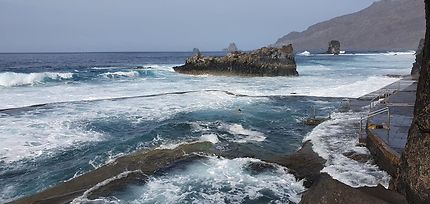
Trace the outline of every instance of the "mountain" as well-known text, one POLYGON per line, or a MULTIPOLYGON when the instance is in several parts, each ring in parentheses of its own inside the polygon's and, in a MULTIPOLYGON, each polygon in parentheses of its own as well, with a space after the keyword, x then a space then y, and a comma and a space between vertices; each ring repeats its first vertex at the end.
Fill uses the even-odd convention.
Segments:
POLYGON ((423 0, 381 0, 362 10, 355 13, 334 18, 330 20, 313 25, 303 32, 292 32, 277 41, 274 46, 278 47, 292 43, 296 50, 301 51, 305 50, 322 52, 327 50, 328 44, 331 40, 340 40, 342 50, 353 51, 384 51, 407 50, 415 50, 419 43, 425 34, 425 12, 423 0))

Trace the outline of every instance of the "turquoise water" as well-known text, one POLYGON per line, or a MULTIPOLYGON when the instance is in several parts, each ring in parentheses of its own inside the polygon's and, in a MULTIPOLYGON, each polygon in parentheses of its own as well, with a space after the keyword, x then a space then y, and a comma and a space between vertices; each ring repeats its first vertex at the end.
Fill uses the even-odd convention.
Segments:
MULTIPOLYGON (((314 107, 320 116, 326 116, 338 107, 342 98, 360 96, 398 80, 385 74, 407 74, 414 58, 413 54, 376 54, 332 56, 326 55, 297 56, 299 77, 266 77, 260 78, 238 77, 190 76, 174 73, 172 67, 182 63, 191 53, 76 53, 72 54, 0 54, 0 196, 1 203, 38 192, 58 183, 75 177, 98 167, 120 156, 137 150, 155 148, 168 148, 180 143, 202 140, 218 141, 217 145, 227 149, 233 144, 242 144, 256 159, 264 159, 292 153, 300 147, 304 137, 312 133, 312 128, 302 124, 302 119, 308 116, 314 107)), ((245 170, 246 164, 252 160, 248 158, 228 159, 209 157, 152 177, 149 183, 143 186, 134 186, 112 198, 105 198, 104 202, 154 203, 209 202, 243 203, 298 202, 303 186, 282 167, 257 175, 245 170), (205 172, 201 178, 199 172, 205 172)), ((379 183, 378 179, 369 179, 371 184, 379 183)), ((206 53, 213 55, 221 55, 224 53, 206 53)))

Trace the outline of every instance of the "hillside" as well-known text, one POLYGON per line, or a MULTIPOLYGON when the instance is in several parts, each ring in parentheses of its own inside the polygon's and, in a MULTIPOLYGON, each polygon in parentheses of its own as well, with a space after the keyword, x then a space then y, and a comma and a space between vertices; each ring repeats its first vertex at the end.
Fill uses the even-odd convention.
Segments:
POLYGON ((278 40, 274 46, 280 46, 291 43, 297 51, 326 51, 330 40, 339 40, 342 44, 342 50, 355 51, 415 50, 419 43, 420 39, 424 37, 425 31, 425 13, 423 0, 383 0, 374 3, 367 8, 355 13, 334 18, 330 20, 313 25, 303 32, 292 32, 278 40))

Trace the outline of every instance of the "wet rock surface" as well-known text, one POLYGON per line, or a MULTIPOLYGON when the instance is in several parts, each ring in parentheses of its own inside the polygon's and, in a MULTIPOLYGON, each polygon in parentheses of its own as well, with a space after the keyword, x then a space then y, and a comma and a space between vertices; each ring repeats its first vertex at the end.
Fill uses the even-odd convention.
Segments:
POLYGON ((302 148, 295 153, 282 158, 279 158, 272 162, 274 162, 280 165, 285 166, 290 169, 290 173, 292 173, 298 180, 305 179, 304 186, 309 188, 313 184, 314 180, 319 176, 320 172, 324 167, 326 161, 313 151, 311 142, 308 141, 303 144, 302 148))
POLYGON ((69 203, 74 199, 86 193, 89 198, 97 198, 101 196, 106 196, 115 191, 125 188, 128 184, 139 183, 144 183, 147 177, 172 166, 176 163, 192 159, 202 158, 196 153, 210 153, 213 147, 212 143, 206 142, 200 142, 181 145, 174 149, 157 149, 146 151, 140 151, 133 154, 118 158, 113 162, 66 182, 57 185, 51 188, 37 194, 17 200, 11 203, 21 203, 25 204, 30 203, 69 203), (100 183, 116 177, 116 179, 92 190, 88 191, 100 183))
POLYGON ((371 160, 372 158, 372 156, 368 154, 362 154, 355 152, 348 152, 343 155, 353 160, 357 161, 361 163, 365 163, 371 160))
POLYGON ((365 204, 374 203, 389 204, 387 203, 396 204, 402 204, 407 203, 403 196, 395 192, 387 190, 381 186, 376 187, 372 187, 353 188, 342 183, 332 178, 328 174, 322 173, 319 177, 315 179, 315 182, 309 190, 305 192, 300 203, 301 204, 313 204, 317 203, 322 204, 339 204, 344 203, 365 204))
POLYGON ((185 74, 198 75, 208 74, 230 76, 234 75, 243 76, 297 76, 296 64, 292 44, 281 48, 264 48, 248 53, 237 51, 223 57, 206 57, 201 55, 201 54, 193 56, 186 60, 185 65, 172 68, 177 72, 185 74))

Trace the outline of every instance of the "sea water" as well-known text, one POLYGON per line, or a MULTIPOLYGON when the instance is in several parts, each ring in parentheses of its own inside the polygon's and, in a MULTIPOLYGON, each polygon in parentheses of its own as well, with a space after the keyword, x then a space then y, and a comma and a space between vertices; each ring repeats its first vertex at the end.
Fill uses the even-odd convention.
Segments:
MULTIPOLYGON (((39 54, 0 54, 0 202, 6 202, 35 193, 99 167, 121 156, 138 150, 156 148, 173 148, 179 144, 196 141, 208 141, 220 144, 238 143, 245 146, 255 158, 240 158, 232 159, 207 157, 160 175, 153 175, 145 185, 128 187, 126 191, 112 197, 99 199, 103 202, 134 203, 181 203, 185 202, 236 203, 299 202, 304 187, 283 167, 259 174, 252 174, 245 169, 248 162, 291 154, 299 148, 304 140, 312 139, 315 151, 328 161, 323 170, 339 180, 351 186, 374 186, 380 184, 387 185, 389 176, 371 163, 362 164, 346 158, 343 153, 351 150, 362 153, 369 153, 365 148, 356 147, 355 131, 361 113, 335 113, 330 120, 314 128, 303 125, 302 121, 316 110, 318 116, 326 116, 339 107, 343 98, 355 98, 383 87, 398 80, 387 75, 408 75, 414 57, 413 53, 380 53, 348 54, 336 56, 311 54, 297 57, 299 77, 251 77, 191 76, 175 73, 171 67, 183 64, 192 53, 179 53, 73 53, 39 54)), ((217 56, 225 53, 204 53, 217 56)), ((74 202, 79 202, 86 199, 81 197, 74 202)))

